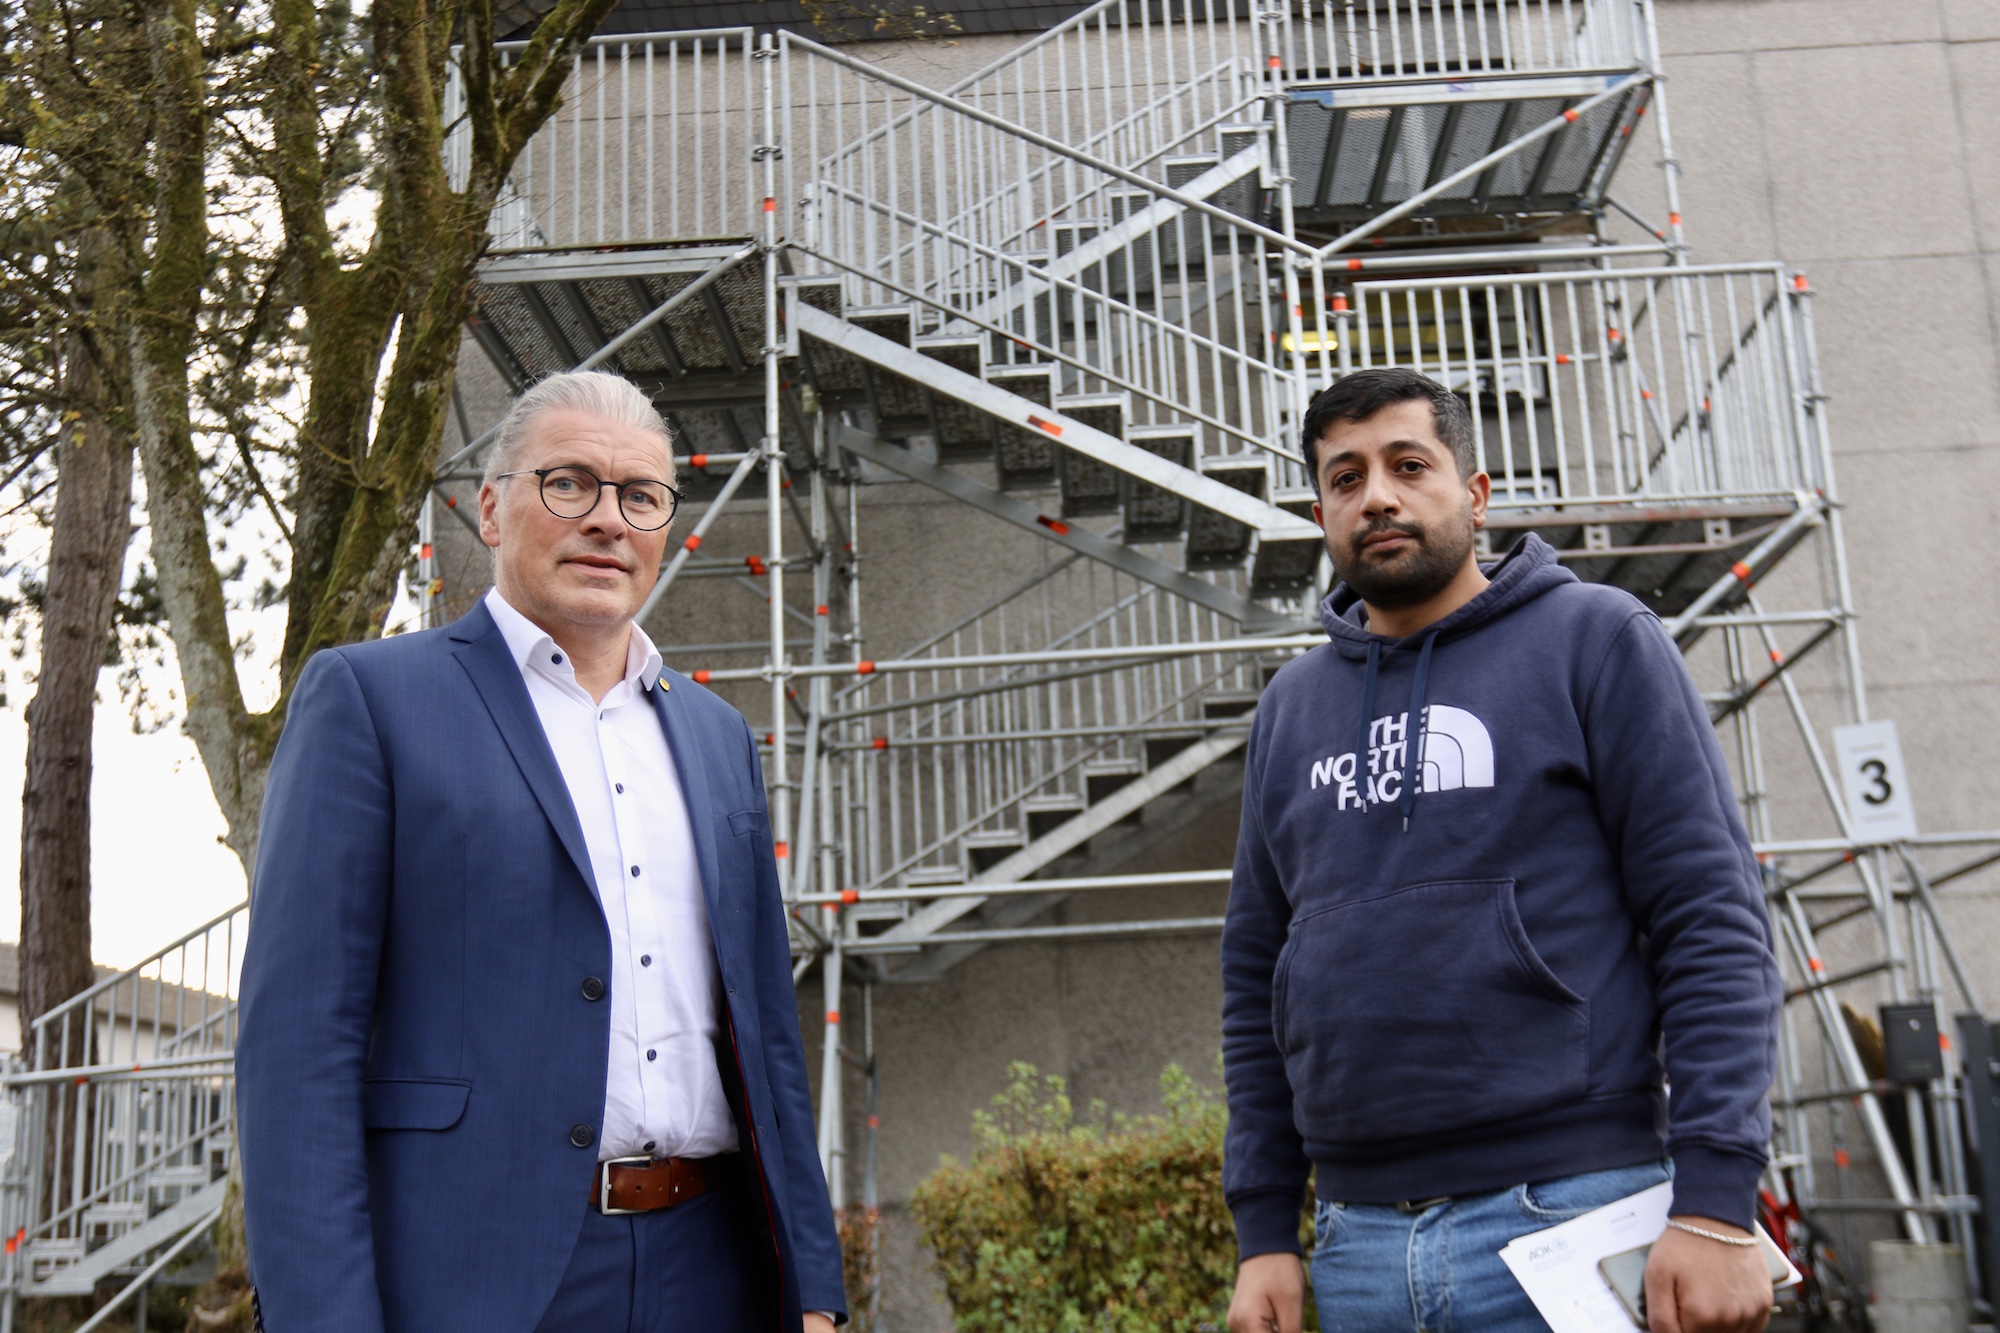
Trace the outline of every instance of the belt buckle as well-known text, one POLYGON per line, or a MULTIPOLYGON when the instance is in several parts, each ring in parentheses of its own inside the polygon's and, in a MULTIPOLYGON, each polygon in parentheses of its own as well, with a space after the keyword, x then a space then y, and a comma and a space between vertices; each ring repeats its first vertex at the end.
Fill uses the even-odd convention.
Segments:
POLYGON ((611 1205, 610 1167, 632 1165, 651 1166, 656 1159, 649 1155, 638 1155, 607 1159, 599 1163, 600 1178, 598 1211, 604 1216, 632 1215, 645 1210, 616 1208, 611 1205))

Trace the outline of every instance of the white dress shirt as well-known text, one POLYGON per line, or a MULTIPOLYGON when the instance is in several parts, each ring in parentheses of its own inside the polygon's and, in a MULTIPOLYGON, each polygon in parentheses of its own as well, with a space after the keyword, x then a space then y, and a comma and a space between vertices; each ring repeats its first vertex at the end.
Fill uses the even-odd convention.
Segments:
POLYGON ((632 625, 624 677, 597 703, 578 683, 567 653, 493 589, 484 600, 518 665, 580 822, 611 942, 610 1043, 599 1160, 636 1155, 705 1157, 737 1149, 737 1133, 717 1068, 718 973, 685 798, 652 697, 663 663, 653 644, 637 624, 632 625))

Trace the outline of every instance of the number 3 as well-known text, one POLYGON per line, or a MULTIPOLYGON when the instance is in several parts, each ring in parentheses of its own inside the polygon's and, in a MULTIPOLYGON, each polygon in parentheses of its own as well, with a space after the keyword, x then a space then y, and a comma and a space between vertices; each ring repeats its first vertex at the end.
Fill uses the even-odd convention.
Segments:
POLYGON ((1886 778, 1887 767, 1883 760, 1877 759, 1868 759, 1860 765, 1861 772, 1873 783, 1873 789, 1861 793, 1863 801, 1871 805, 1880 805, 1888 802, 1893 794, 1893 788, 1886 778))

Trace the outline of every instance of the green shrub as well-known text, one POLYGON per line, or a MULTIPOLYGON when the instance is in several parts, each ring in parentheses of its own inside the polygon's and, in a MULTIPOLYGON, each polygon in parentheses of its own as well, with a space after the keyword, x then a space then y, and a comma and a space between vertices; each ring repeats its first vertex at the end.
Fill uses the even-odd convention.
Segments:
POLYGON ((1216 1093, 1200 1088, 1176 1065, 1161 1075, 1165 1116, 1107 1117, 1098 1105, 1079 1123, 1061 1079, 1016 1062, 993 1111, 974 1114, 975 1157, 969 1166, 947 1158, 913 1196, 912 1213, 932 1249, 961 1333, 1189 1333, 1222 1327, 1236 1269, 1234 1226, 1223 1202, 1221 1172, 1226 1113, 1216 1093))

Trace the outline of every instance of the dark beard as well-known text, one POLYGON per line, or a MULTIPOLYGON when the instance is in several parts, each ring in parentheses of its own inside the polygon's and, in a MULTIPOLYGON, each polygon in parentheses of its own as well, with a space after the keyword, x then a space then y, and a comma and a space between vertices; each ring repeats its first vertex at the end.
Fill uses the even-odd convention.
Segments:
POLYGON ((1329 540, 1328 549, 1337 576, 1370 605, 1386 609, 1398 609, 1421 604, 1440 593, 1461 571, 1474 546, 1474 531, 1468 511, 1462 523, 1453 523, 1449 532, 1440 534, 1407 522, 1377 520, 1338 544, 1329 540), (1359 543, 1372 536, 1391 531, 1412 537, 1417 549, 1386 563, 1363 560, 1359 543))

